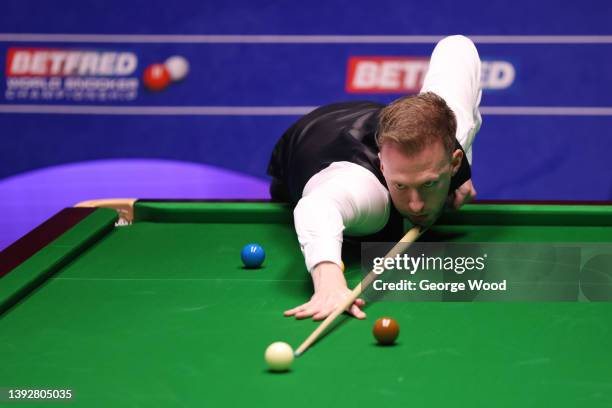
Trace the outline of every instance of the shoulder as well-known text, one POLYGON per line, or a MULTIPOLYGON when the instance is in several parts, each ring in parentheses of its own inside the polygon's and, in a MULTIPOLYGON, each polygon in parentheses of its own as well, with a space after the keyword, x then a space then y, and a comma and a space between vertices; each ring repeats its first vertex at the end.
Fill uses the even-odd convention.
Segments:
POLYGON ((359 118, 376 116, 385 105, 379 103, 368 101, 350 101, 329 104, 318 107, 302 117, 293 125, 293 131, 305 129, 329 131, 333 130, 353 128, 356 121, 361 122, 359 118))
POLYGON ((314 192, 326 191, 332 194, 340 192, 355 199, 371 197, 378 195, 387 196, 388 192, 386 188, 371 171, 355 163, 344 161, 334 162, 311 177, 305 186, 303 192, 304 197, 314 192))

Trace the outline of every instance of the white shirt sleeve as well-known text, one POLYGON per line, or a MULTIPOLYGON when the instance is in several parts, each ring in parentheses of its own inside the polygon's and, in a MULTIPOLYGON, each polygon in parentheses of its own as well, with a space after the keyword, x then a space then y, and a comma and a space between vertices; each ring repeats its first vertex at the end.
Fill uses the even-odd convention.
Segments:
POLYGON ((320 262, 329 261, 340 265, 343 233, 349 236, 356 236, 372 234, 383 228, 388 220, 390 212, 390 200, 388 191, 370 171, 356 164, 348 162, 335 162, 312 177, 305 186, 302 197, 294 210, 295 227, 302 252, 309 272, 320 262))
POLYGON ((455 114, 457 121, 457 130, 456 137, 466 153, 468 163, 472 164, 472 143, 482 123, 481 115, 478 109, 482 93, 480 84, 481 76, 481 62, 476 48, 471 40, 464 36, 456 35, 442 39, 435 47, 431 57, 428 71, 424 80, 424 84, 421 92, 433 92, 444 99, 455 114))

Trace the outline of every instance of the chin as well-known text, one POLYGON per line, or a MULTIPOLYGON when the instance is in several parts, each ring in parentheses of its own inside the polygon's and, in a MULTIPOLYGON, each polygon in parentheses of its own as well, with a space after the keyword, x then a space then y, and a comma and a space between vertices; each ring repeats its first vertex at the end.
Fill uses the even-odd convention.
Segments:
POLYGON ((409 216, 404 217, 407 218, 412 224, 421 226, 426 227, 430 226, 432 224, 432 220, 430 216, 423 218, 416 218, 409 216))
POLYGON ((424 220, 420 220, 418 221, 414 220, 410 220, 414 226, 415 225, 416 225, 427 228, 431 226, 433 224, 432 220, 428 219, 424 220))
POLYGON ((432 226, 436 221, 441 213, 440 211, 439 211, 434 214, 427 214, 429 215, 423 218, 416 218, 409 215, 405 215, 404 217, 413 224, 428 228, 432 226))

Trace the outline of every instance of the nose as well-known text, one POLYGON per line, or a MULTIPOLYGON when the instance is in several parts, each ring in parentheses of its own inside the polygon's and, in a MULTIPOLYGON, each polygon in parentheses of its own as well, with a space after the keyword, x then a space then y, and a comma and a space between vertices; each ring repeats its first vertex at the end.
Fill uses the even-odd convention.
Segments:
POLYGON ((419 214, 423 211, 424 207, 424 202, 421 196, 418 191, 419 190, 413 189, 409 192, 409 202, 408 204, 410 212, 414 214, 419 214))

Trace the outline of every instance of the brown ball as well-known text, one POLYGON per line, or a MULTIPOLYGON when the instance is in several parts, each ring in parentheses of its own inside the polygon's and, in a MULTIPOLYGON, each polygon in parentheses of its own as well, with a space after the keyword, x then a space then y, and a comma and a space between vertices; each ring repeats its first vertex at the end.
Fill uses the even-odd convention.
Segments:
POLYGON ((373 330, 373 334, 379 344, 384 345, 390 345, 394 343, 397 338, 399 334, 399 326, 397 322, 393 319, 388 317, 381 317, 374 323, 373 330))

